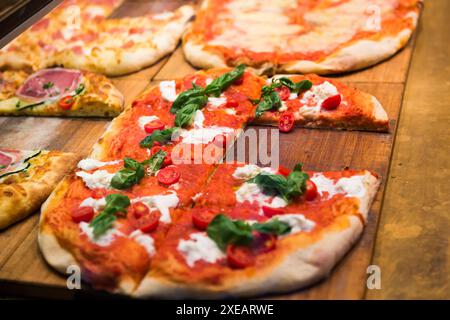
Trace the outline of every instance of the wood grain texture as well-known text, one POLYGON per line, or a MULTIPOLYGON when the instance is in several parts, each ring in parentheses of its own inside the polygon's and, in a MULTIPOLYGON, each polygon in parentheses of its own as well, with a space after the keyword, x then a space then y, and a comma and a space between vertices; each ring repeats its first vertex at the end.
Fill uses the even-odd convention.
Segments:
MULTIPOLYGON (((392 146, 403 96, 404 86, 413 44, 411 41, 407 48, 391 59, 367 70, 340 77, 346 83, 377 96, 386 109, 390 117, 391 128, 389 133, 351 132, 340 131, 296 129, 293 133, 280 135, 280 164, 291 166, 298 162, 303 162, 306 169, 317 170, 339 170, 346 167, 373 170, 382 176, 383 183, 370 212, 368 224, 360 240, 355 246, 336 267, 328 278, 316 285, 298 292, 268 297, 287 299, 360 299, 364 297, 366 280, 366 268, 371 263, 374 241, 379 218, 384 186, 386 183, 392 146)), ((32 296, 63 297, 71 298, 78 293, 66 289, 65 278, 51 270, 40 255, 36 241, 38 216, 34 215, 0 233, 0 294, 13 293, 32 296)), ((22 148, 51 148, 77 152, 82 155, 86 155, 93 144, 103 132, 110 120, 102 119, 22 118, 2 117, 0 121, 0 146, 22 148)), ((172 55, 146 70, 127 76, 114 78, 113 81, 126 96, 128 104, 152 81, 168 79, 182 76, 192 71, 192 67, 184 61, 179 47, 172 55)), ((125 3, 116 14, 125 15, 139 15, 139 4, 158 9, 158 5, 145 1, 133 0, 125 3)), ((259 131, 265 127, 254 127, 259 131)))
POLYGON ((450 126, 450 70, 448 60, 450 53, 450 32, 444 32, 443 25, 448 26, 450 2, 445 0, 426 1, 420 33, 406 88, 398 135, 395 145, 381 221, 372 263, 381 267, 381 290, 367 290, 367 299, 450 299, 450 207, 448 182, 450 178, 450 126))

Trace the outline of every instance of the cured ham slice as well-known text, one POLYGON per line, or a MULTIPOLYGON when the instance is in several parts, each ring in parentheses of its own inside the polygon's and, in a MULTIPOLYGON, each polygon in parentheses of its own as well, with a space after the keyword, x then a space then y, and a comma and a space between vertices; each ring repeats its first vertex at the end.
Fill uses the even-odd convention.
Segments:
POLYGON ((27 79, 17 91, 16 94, 20 99, 37 103, 53 98, 56 98, 62 95, 66 95, 72 93, 78 86, 81 82, 82 78, 82 73, 77 70, 58 68, 54 68, 50 69, 43 69, 29 76, 27 79))

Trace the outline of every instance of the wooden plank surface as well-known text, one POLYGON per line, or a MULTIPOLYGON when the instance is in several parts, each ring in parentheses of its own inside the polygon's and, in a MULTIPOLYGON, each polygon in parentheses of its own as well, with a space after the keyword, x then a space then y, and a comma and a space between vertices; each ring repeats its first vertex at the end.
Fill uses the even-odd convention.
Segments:
MULTIPOLYGON (((383 176, 383 183, 372 208, 367 227, 361 239, 334 270, 329 278, 314 286, 298 292, 272 297, 287 299, 324 299, 343 298, 360 299, 364 297, 366 278, 366 268, 371 263, 374 241, 379 218, 383 192, 388 172, 389 162, 404 90, 404 85, 414 42, 410 42, 406 48, 393 58, 370 69, 340 77, 345 82, 377 96, 386 109, 391 119, 391 133, 376 133, 297 129, 293 133, 280 135, 280 163, 289 166, 299 161, 304 163, 306 169, 319 170, 338 170, 346 167, 372 170, 383 176)), ((22 294, 54 297, 60 295, 71 297, 75 292, 65 289, 65 278, 57 274, 48 267, 39 252, 36 240, 38 216, 34 215, 23 221, 0 233, 0 293, 6 294, 3 290, 14 290, 22 294)), ((0 121, 0 145, 4 147, 60 149, 86 155, 92 145, 103 132, 109 121, 104 119, 71 119, 26 117, 22 118, 2 117, 0 121)), ((177 49, 171 56, 163 59, 156 65, 138 73, 113 79, 118 88, 125 94, 128 104, 152 81, 180 77, 190 72, 193 68, 184 61, 181 50, 177 49)), ((119 15, 138 14, 140 4, 156 10, 162 9, 145 1, 132 0, 120 9, 119 15)))
POLYGON ((398 135, 393 155, 390 174, 374 256, 372 263, 379 266, 381 270, 381 290, 367 290, 367 299, 450 299, 450 207, 448 182, 450 177, 450 69, 448 59, 450 55, 450 33, 448 32, 450 7, 450 0, 435 0, 426 2, 421 29, 422 36, 418 40, 406 88, 398 135), (447 26, 447 32, 444 31, 443 26, 447 26))

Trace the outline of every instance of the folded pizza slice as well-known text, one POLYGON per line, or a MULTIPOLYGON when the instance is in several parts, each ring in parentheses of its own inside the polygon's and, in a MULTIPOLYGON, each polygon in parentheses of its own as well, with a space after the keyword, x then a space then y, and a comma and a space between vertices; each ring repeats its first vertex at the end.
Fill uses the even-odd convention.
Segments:
POLYGON ((389 119, 386 112, 376 97, 335 80, 312 75, 279 75, 267 80, 260 97, 257 101, 256 117, 253 123, 278 125, 281 132, 288 132, 296 125, 311 128, 327 128, 356 130, 389 131, 389 119))
POLYGON ((94 147, 91 156, 97 159, 104 160, 120 158, 127 156, 140 160, 145 159, 149 154, 161 149, 171 154, 173 162, 190 162, 195 159, 197 163, 214 163, 223 158, 226 149, 240 133, 248 120, 254 116, 255 108, 251 101, 259 97, 263 79, 248 72, 242 66, 234 69, 215 69, 197 72, 182 79, 163 81, 142 94, 127 110, 114 120, 103 136, 94 147))
POLYGON ((9 149, 0 148, 0 229, 5 228, 17 221, 35 212, 49 195, 59 181, 63 178, 65 174, 71 171, 75 165, 77 160, 77 156, 71 153, 55 151, 37 150, 33 151, 9 149))
POLYGON ((39 244, 46 261, 57 270, 64 274, 68 265, 79 265, 84 280, 96 288, 120 293, 129 294, 137 287, 143 277, 148 271, 152 257, 158 251, 165 234, 173 222, 177 220, 181 209, 192 205, 194 196, 205 183, 213 168, 207 165, 170 165, 164 163, 164 155, 160 152, 144 161, 137 161, 131 158, 103 161, 88 158, 80 161, 77 170, 61 182, 42 207, 39 234, 39 244))
POLYGON ((105 76, 84 71, 60 68, 44 69, 29 75, 23 71, 5 71, 0 74, 1 85, 0 90, 0 115, 24 115, 53 116, 110 117, 118 115, 123 110, 123 96, 113 84, 105 76))
POLYGON ((380 181, 377 176, 367 170, 332 172, 303 172, 300 165, 291 172, 283 168, 277 170, 242 163, 220 165, 202 193, 196 196, 193 210, 185 210, 178 221, 169 229, 162 246, 153 258, 152 267, 133 295, 139 297, 166 297, 175 298, 191 297, 209 298, 260 295, 266 293, 285 292, 303 287, 323 278, 350 248, 360 235, 367 219, 368 211, 380 181))

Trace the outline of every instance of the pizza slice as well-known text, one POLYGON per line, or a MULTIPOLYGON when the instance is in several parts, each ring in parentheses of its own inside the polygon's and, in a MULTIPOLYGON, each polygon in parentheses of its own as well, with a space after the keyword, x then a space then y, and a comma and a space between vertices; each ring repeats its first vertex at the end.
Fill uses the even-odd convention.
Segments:
POLYGON ((242 163, 220 165, 202 194, 198 195, 193 209, 184 211, 177 222, 169 230, 161 247, 153 258, 151 269, 132 296, 138 297, 195 298, 212 298, 236 296, 249 296, 294 290, 311 284, 326 276, 360 236, 367 218, 369 207, 374 197, 380 181, 376 175, 366 170, 357 171, 347 170, 339 172, 303 172, 299 165, 291 172, 283 168, 277 170, 242 163))
POLYGON ((249 72, 245 72, 243 66, 233 69, 215 69, 197 72, 182 79, 163 81, 150 89, 133 102, 132 106, 114 120, 103 136, 94 147, 91 156, 101 160, 121 158, 128 156, 140 160, 146 159, 149 153, 161 148, 170 153, 174 161, 185 161, 196 160, 197 164, 205 160, 209 163, 214 163, 223 158, 227 145, 231 144, 250 118, 254 117, 255 107, 250 101, 259 97, 263 80, 249 72))
POLYGON ((3 229, 36 211, 49 195, 59 181, 63 178, 65 174, 71 171, 75 165, 77 160, 77 156, 71 153, 41 150, 32 151, 8 149, 0 148, 0 229, 3 229))
POLYGON ((105 76, 85 71, 59 68, 51 69, 44 69, 29 75, 23 71, 6 71, 0 74, 0 115, 28 115, 55 116, 112 117, 118 115, 123 109, 123 96, 105 76))
POLYGON ((357 130, 388 131, 389 127, 389 119, 386 112, 376 97, 354 88, 345 85, 338 81, 310 74, 305 76, 297 75, 286 76, 278 75, 268 80, 260 98, 257 102, 256 117, 253 123, 278 125, 281 132, 288 132, 296 125, 311 128, 327 128, 357 130))
POLYGON ((101 161, 89 158, 81 160, 76 171, 61 182, 42 207, 39 234, 40 249, 48 263, 63 274, 69 265, 79 265, 82 271, 83 279, 97 288, 126 294, 130 294, 138 285, 144 275, 148 272, 153 255, 158 251, 168 229, 181 213, 181 208, 189 208, 193 202, 192 198, 204 185, 213 168, 208 165, 172 165, 164 163, 164 155, 160 152, 140 162, 130 158, 106 161, 101 161))

